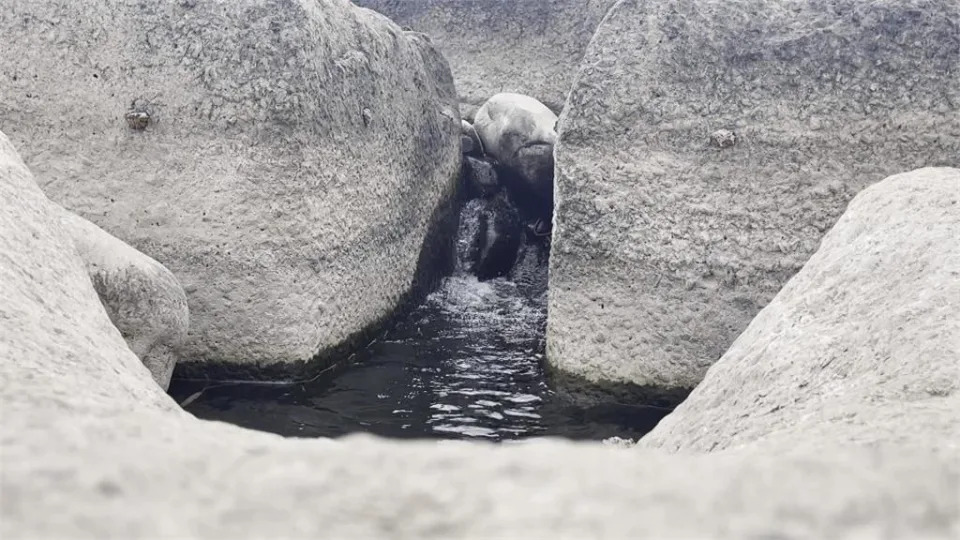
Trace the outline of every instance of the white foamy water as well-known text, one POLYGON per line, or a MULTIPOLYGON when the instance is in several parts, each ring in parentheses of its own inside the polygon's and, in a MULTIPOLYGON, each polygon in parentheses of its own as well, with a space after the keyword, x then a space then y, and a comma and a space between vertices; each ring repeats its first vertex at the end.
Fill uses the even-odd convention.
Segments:
POLYGON ((466 437, 485 437, 536 431, 538 421, 541 417, 536 411, 536 404, 542 401, 540 394, 549 391, 540 374, 539 358, 535 355, 545 322, 545 306, 542 298, 525 296, 511 280, 504 278, 481 282, 472 276, 460 274, 447 278, 438 290, 428 297, 422 309, 424 317, 420 322, 427 324, 430 317, 443 319, 447 325, 432 339, 439 344, 456 344, 455 348, 443 347, 450 352, 438 374, 429 378, 427 390, 439 401, 432 405, 428 423, 435 432, 456 433, 466 437), (534 407, 517 407, 522 404, 534 407))

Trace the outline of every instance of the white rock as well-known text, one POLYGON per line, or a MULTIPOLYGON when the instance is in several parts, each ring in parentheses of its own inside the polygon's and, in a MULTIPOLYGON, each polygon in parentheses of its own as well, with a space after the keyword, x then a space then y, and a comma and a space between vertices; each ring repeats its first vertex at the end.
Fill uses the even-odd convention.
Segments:
POLYGON ((118 328, 131 349, 149 369, 155 381, 165 390, 168 386, 179 355, 179 349, 186 337, 189 325, 189 316, 186 295, 173 274, 158 262, 134 249, 88 221, 66 210, 61 210, 60 221, 63 229, 71 238, 86 268, 94 287, 113 324, 118 328))
POLYGON ((832 441, 870 445, 893 441, 904 446, 939 449, 960 458, 960 191, 960 169, 929 168, 891 177, 859 193, 804 267, 754 320, 687 399, 640 442, 640 446, 687 450, 715 450, 757 443, 788 448, 814 448, 832 441))
POLYGON ((476 113, 474 124, 486 154, 493 157, 516 174, 522 200, 527 199, 538 201, 536 206, 543 207, 548 216, 553 202, 553 175, 554 171, 553 148, 557 137, 556 130, 557 116, 542 103, 529 96, 509 93, 500 93, 490 98, 476 113))

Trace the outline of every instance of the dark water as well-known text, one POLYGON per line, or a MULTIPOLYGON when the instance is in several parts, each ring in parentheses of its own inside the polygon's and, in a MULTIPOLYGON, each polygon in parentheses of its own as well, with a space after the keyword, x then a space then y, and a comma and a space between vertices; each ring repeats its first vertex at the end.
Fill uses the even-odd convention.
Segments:
MULTIPOLYGON (((454 275, 445 279, 439 288, 383 335, 353 357, 350 366, 335 378, 285 386, 203 383, 176 381, 170 391, 180 402, 206 386, 205 391, 185 408, 200 418, 221 420, 286 436, 327 437, 361 431, 392 437, 431 437, 499 440, 538 436, 557 436, 598 439, 614 436, 637 438, 650 430, 668 411, 660 408, 611 404, 581 407, 557 395, 549 385, 542 366, 546 312, 546 247, 525 242, 511 275, 481 283, 459 264, 454 275)), ((461 225, 459 260, 463 258, 474 222, 465 213, 461 225)))

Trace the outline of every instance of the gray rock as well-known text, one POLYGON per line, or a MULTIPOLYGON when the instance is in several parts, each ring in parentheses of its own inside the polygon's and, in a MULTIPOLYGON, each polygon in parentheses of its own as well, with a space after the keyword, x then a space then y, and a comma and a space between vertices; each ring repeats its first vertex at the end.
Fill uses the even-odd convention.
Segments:
POLYGON ((154 379, 163 389, 167 389, 179 354, 179 349, 187 335, 189 324, 189 316, 186 295, 173 274, 158 262, 139 252, 88 221, 63 209, 60 218, 63 228, 71 238, 86 268, 95 289, 112 322, 121 333, 129 347, 149 369, 154 379))
MULTIPOLYGON (((555 440, 508 446, 387 441, 364 436, 332 440, 289 439, 196 418, 182 411, 156 384, 110 322, 68 237, 58 224, 58 214, 38 189, 4 136, 0 135, 0 289, 5 294, 0 306, 0 480, 0 536, 6 539, 47 538, 379 538, 641 538, 953 538, 960 527, 960 463, 956 458, 956 439, 927 433, 914 444, 839 445, 830 438, 815 446, 774 452, 758 450, 756 445, 704 455, 671 455, 659 450, 633 450, 555 440)), ((950 346, 949 335, 941 334, 925 342, 935 347, 950 346)), ((870 440, 904 438, 879 428, 870 440)), ((921 318, 936 324, 936 312, 921 318)))
POLYGON ((928 168, 891 177, 859 193, 804 267, 758 315, 684 402, 641 441, 640 447, 709 451, 755 444, 780 448, 815 448, 829 441, 870 445, 893 441, 904 446, 938 448, 957 459, 960 448, 960 169, 928 168))
POLYGON ((171 269, 188 293, 191 323, 181 365, 227 364, 237 373, 278 363, 287 367, 334 349, 391 314, 419 280, 418 263, 428 230, 448 211, 455 221, 452 201, 460 167, 458 103, 448 65, 423 36, 406 33, 383 16, 338 0, 240 0, 227 4, 109 0, 98 3, 9 0, 0 11, 0 30, 6 48, 0 58, 0 113, 5 131, 20 147, 48 196, 171 269), (143 112, 149 120, 129 126, 125 114, 143 112))
POLYGON ((867 185, 899 172, 925 166, 960 166, 960 36, 953 21, 960 20, 960 4, 952 0, 884 0, 866 3, 855 0, 738 1, 678 0, 651 2, 624 0, 611 10, 591 44, 563 114, 556 152, 556 213, 551 263, 547 358, 554 367, 588 380, 630 384, 645 396, 668 395, 671 399, 694 387, 755 316, 806 261, 854 195, 867 185), (721 129, 736 137, 710 140, 721 129))
MULTIPOLYGON (((608 9, 616 0, 468 0, 357 0, 356 4, 376 10, 401 24, 430 35, 435 45, 450 62, 462 101, 478 106, 498 92, 513 92, 533 96, 559 112, 577 73, 577 68, 594 31, 608 9)), ((467 109, 463 117, 472 118, 467 109)))
POLYGON ((488 160, 480 159, 470 156, 466 156, 463 161, 462 168, 462 173, 467 197, 472 198, 492 196, 501 189, 499 177, 494 164, 488 160))
POLYGON ((501 93, 490 98, 477 112, 474 125, 487 155, 491 156, 514 174, 513 182, 506 185, 514 190, 518 203, 537 209, 535 213, 549 216, 552 207, 554 163, 553 151, 557 136, 556 132, 557 116, 544 105, 532 97, 517 94, 501 93))
POLYGON ((475 142, 469 136, 461 134, 461 152, 464 154, 470 154, 474 152, 476 148, 475 142))

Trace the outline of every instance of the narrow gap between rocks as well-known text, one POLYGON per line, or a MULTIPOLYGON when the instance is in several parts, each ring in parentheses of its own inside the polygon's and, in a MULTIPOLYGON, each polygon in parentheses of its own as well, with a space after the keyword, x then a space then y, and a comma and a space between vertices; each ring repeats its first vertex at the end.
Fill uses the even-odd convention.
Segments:
POLYGON ((471 123, 463 122, 459 223, 456 233, 453 270, 425 300, 401 314, 378 338, 352 356, 348 366, 338 368, 335 375, 295 384, 212 383, 174 381, 170 392, 187 410, 201 418, 220 420, 287 436, 327 437, 359 432, 402 438, 430 437, 505 440, 539 436, 560 436, 578 439, 638 438, 652 429, 670 409, 605 401, 586 405, 552 389, 544 365, 549 260, 553 203, 553 145, 555 138, 553 114, 546 137, 510 136, 508 152, 484 144, 471 123))

